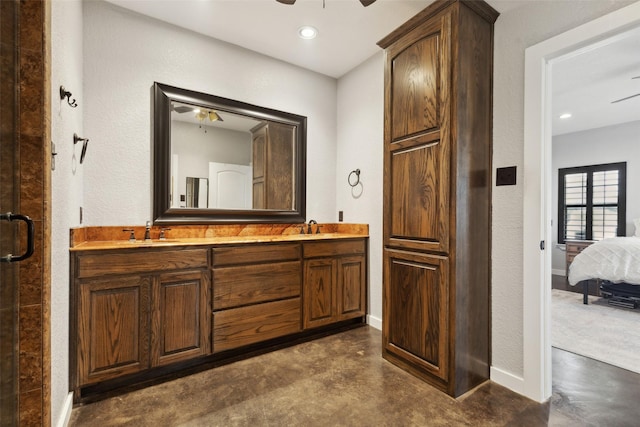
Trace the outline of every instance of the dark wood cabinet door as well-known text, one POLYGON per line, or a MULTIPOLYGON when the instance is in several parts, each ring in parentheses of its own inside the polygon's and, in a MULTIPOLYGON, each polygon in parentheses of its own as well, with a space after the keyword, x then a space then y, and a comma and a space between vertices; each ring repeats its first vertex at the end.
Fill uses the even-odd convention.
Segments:
POLYGON ((161 274, 154 281, 153 289, 152 312, 151 344, 152 350, 152 366, 163 365, 204 355, 210 353, 210 321, 209 286, 208 274, 203 271, 184 272, 161 274))
POLYGON ((336 282, 337 260, 333 258, 318 258, 304 261, 304 280, 303 295, 304 301, 303 326, 305 329, 329 324, 334 322, 334 314, 336 310, 336 282))
POLYGON ((366 315, 366 283, 365 260, 365 256, 353 256, 340 258, 338 263, 337 282, 337 316, 338 320, 343 320, 351 318, 360 317, 366 315))
POLYGON ((385 245, 402 248, 443 252, 449 252, 449 234, 451 142, 449 80, 450 61, 449 20, 448 15, 441 19, 421 26, 397 42, 387 50, 387 60, 385 78, 385 108, 387 115, 385 122, 385 245))
POLYGON ((150 278, 136 276, 134 277, 112 278, 108 280, 94 280, 79 284, 79 311, 77 356, 78 366, 78 376, 80 384, 88 384, 145 370, 149 367, 149 312, 150 278))
POLYGON ((385 353, 414 365, 444 380, 447 380, 449 349, 448 342, 449 290, 447 285, 448 279, 448 259, 444 257, 390 250, 385 250, 384 273, 387 285, 384 290, 384 308, 383 317, 387 319, 383 326, 383 345, 385 353))

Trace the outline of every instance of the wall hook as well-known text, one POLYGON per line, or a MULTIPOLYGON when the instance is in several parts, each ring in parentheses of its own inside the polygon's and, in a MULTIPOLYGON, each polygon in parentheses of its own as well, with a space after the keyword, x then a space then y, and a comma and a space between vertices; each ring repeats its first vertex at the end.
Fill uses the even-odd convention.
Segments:
POLYGON ((360 169, 357 169, 353 171, 352 170, 348 177, 348 182, 351 187, 356 187, 360 182, 360 169), (355 179, 352 179, 352 176, 355 175, 355 179), (356 181, 354 182, 351 181, 356 181))
POLYGON ((75 132, 73 136, 74 145, 81 141, 83 142, 83 145, 80 158, 80 164, 82 164, 86 153, 87 147, 89 140, 88 138, 83 138, 79 137, 75 132))
POLYGON ((67 99, 67 103, 73 108, 75 108, 78 106, 76 101, 75 98, 71 100, 72 93, 68 91, 65 90, 64 86, 60 85, 60 96, 61 100, 67 99))

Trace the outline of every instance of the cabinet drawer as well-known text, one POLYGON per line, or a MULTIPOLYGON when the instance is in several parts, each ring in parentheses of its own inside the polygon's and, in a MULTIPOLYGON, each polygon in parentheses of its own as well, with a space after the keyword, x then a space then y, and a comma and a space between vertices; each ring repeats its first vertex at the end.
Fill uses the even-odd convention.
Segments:
POLYGON ((301 254, 300 245, 287 243, 288 244, 258 245, 246 244, 239 246, 224 246, 212 248, 213 262, 214 266, 241 264, 251 263, 253 264, 265 262, 279 261, 298 260, 301 254))
POLYGON ((286 300, 273 302, 215 312, 213 318, 213 352, 219 352, 295 333, 301 331, 300 320, 300 297, 286 300))
POLYGON ((222 309, 299 296, 301 288, 301 261, 292 261, 281 263, 272 263, 221 268, 213 269, 214 296, 213 301, 214 310, 222 309))
POLYGON ((594 243, 593 241, 565 241, 566 257, 566 262, 571 263, 575 257, 580 253, 587 247, 594 243))
POLYGON ((357 240, 323 241, 303 243, 304 258, 342 255, 364 254, 365 250, 365 241, 360 239, 357 240))
POLYGON ((207 267, 207 248, 188 249, 165 251, 152 251, 148 250, 137 252, 128 251, 104 253, 84 253, 77 256, 77 278, 83 278, 96 277, 111 274, 128 274, 143 273, 155 271, 174 270, 192 268, 202 268, 207 267))

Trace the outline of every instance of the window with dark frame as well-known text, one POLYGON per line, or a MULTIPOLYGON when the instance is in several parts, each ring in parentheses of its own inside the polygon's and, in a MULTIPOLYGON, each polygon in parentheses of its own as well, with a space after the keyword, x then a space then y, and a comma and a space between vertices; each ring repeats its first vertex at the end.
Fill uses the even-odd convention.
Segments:
POLYGON ((558 214, 558 243, 563 244, 567 240, 599 240, 610 237, 626 235, 626 162, 559 169, 558 214))

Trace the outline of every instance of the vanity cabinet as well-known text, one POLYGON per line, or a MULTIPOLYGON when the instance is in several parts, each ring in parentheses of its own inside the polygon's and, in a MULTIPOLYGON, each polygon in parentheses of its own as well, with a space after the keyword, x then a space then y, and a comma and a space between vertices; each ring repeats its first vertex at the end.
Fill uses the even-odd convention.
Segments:
POLYGON ((383 229, 384 252, 383 271, 383 357, 456 398, 489 378, 490 344, 490 262, 491 198, 493 24, 499 14, 483 1, 437 0, 378 43, 385 51, 384 192, 383 229))
POLYGON ((300 305, 301 283, 301 252, 300 245, 296 243, 284 243, 280 244, 248 244, 236 246, 222 246, 212 248, 213 306, 213 352, 216 353, 292 334, 301 331, 301 309, 300 305))
POLYGON ((292 173, 292 167, 294 163, 294 128, 289 125, 285 125, 272 122, 263 122, 251 130, 252 134, 253 194, 253 209, 291 210, 294 205, 292 197, 294 193, 294 177, 292 173))
POLYGON ((213 244, 157 245, 127 247, 127 242, 109 244, 107 249, 71 250, 70 373, 75 402, 91 399, 122 387, 173 376, 186 369, 250 354, 255 350, 277 346, 351 325, 363 323, 366 312, 366 282, 367 238, 327 238, 320 236, 304 236, 302 242, 296 234, 289 240, 234 242, 213 244))
POLYGON ((143 371, 150 368, 190 359, 208 354, 210 350, 209 292, 210 284, 206 249, 159 250, 151 249, 143 250, 120 250, 73 252, 71 263, 73 277, 71 299, 72 375, 74 387, 78 387, 143 371))
POLYGON ((366 242, 362 239, 355 240, 307 242, 303 243, 304 261, 303 323, 304 329, 322 326, 346 320, 366 316, 366 242))

